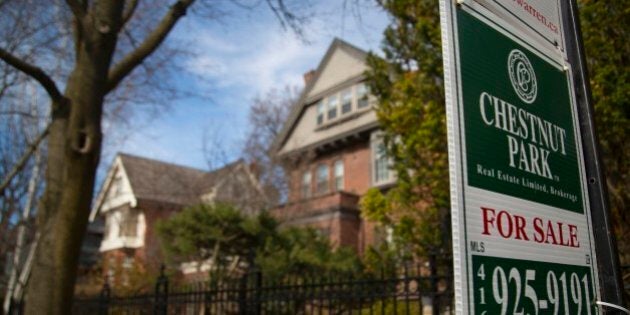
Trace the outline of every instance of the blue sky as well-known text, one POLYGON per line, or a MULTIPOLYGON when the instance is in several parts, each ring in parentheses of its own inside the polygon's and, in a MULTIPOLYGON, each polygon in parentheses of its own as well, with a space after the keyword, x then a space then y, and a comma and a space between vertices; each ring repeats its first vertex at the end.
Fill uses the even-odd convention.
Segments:
POLYGON ((263 6, 253 11, 236 10, 218 22, 194 18, 185 17, 172 34, 174 39, 194 43, 193 56, 186 57, 183 70, 200 77, 204 80, 182 79, 181 84, 210 95, 209 100, 187 99, 174 101, 169 110, 153 119, 139 115, 131 128, 108 133, 101 166, 109 167, 115 152, 123 152, 204 169, 209 167, 204 152, 204 140, 209 146, 218 145, 217 149, 228 153, 230 159, 238 158, 238 150, 247 130, 247 116, 249 107, 255 97, 275 88, 280 89, 287 85, 303 87, 302 74, 316 67, 334 38, 339 37, 363 49, 378 51, 384 29, 387 24, 387 15, 372 4, 363 5, 359 14, 343 6, 344 0, 318 1, 312 5, 313 16, 305 28, 306 42, 298 38, 291 32, 283 29, 270 11, 263 6))

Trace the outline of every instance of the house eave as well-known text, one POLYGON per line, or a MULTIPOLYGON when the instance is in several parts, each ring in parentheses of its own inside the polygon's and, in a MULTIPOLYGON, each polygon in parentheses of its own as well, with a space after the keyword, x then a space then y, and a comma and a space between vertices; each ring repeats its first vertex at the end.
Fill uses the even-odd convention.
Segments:
POLYGON ((324 150, 327 148, 333 148, 350 141, 357 140, 368 140, 363 138, 369 137, 369 133, 374 130, 379 128, 379 124, 376 120, 375 122, 370 123, 337 135, 322 140, 299 148, 294 150, 283 152, 278 152, 277 156, 281 159, 284 159, 307 152, 314 152, 324 150))

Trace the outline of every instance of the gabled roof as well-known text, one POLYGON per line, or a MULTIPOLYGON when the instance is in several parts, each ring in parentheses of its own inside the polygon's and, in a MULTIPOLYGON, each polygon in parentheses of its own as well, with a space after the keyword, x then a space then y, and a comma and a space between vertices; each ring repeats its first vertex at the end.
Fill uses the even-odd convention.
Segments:
POLYGON ((198 200, 199 195, 212 186, 219 173, 225 173, 227 169, 231 169, 238 161, 214 172, 208 172, 193 168, 126 154, 120 154, 121 161, 127 175, 136 199, 140 199, 165 202, 177 204, 189 204, 198 200))
POLYGON ((119 153, 116 158, 111 168, 95 202, 90 217, 92 221, 106 199, 118 167, 124 173, 130 185, 134 200, 152 201, 186 206, 200 202, 200 196, 210 190, 224 179, 229 178, 229 174, 245 164, 243 160, 239 160, 214 171, 206 171, 194 168, 123 153, 119 153))
POLYGON ((287 120, 278 136, 274 141, 272 148, 274 152, 278 152, 286 141, 295 127, 300 117, 308 105, 307 100, 312 90, 318 81, 323 71, 329 62, 335 51, 341 49, 358 59, 364 61, 367 56, 367 52, 345 41, 338 38, 335 38, 318 66, 312 79, 307 83, 298 100, 292 107, 287 120))

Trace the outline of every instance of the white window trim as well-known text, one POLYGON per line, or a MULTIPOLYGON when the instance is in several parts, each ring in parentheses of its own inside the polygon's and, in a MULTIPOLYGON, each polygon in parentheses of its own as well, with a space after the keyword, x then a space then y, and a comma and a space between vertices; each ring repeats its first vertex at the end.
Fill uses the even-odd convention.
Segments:
POLYGON ((316 170, 316 185, 315 183, 316 189, 315 188, 316 192, 318 195, 324 194, 330 192, 330 169, 328 165, 324 163, 320 164, 318 164, 316 170), (324 189, 320 189, 320 169, 324 169, 326 174, 325 173, 325 178, 322 183, 326 185, 324 189))
POLYGON ((340 116, 351 114, 352 112, 356 110, 355 105, 355 87, 351 86, 340 91, 339 94, 339 106, 340 116), (344 100, 344 95, 349 95, 350 105, 350 110, 344 114, 343 110, 344 100))
POLYGON ((308 171, 303 172, 301 177, 300 184, 300 198, 304 199, 312 196, 312 173, 310 170, 306 170, 308 171), (308 178, 308 180, 304 179, 308 178))
POLYGON ((387 179, 377 180, 377 171, 376 166, 377 152, 378 146, 384 144, 383 133, 380 131, 371 134, 370 145, 371 156, 370 163, 371 176, 372 186, 382 186, 390 184, 393 184, 396 180, 395 172, 391 168, 392 163, 391 158, 388 158, 389 162, 388 173, 387 179))
POLYGON ((136 236, 132 237, 128 236, 120 236, 119 233, 121 227, 119 221, 121 217, 120 210, 116 210, 107 214, 106 222, 110 221, 106 230, 100 246, 99 251, 102 252, 114 249, 125 248, 139 248, 144 246, 144 238, 146 231, 146 222, 144 213, 140 212, 137 219, 137 225, 136 236))
POLYGON ((326 98, 326 120, 333 121, 339 118, 340 106, 339 93, 334 93, 336 94, 331 95, 326 98), (330 114, 334 109, 334 117, 330 118, 330 114), (330 106, 333 105, 335 106, 330 106))
POLYGON ((343 159, 339 159, 334 162, 333 167, 333 171, 334 185, 335 191, 340 191, 344 189, 345 187, 345 167, 343 159), (341 166, 339 174, 338 173, 338 168, 339 164, 341 166), (341 182, 339 185, 337 181, 339 180, 338 176, 339 178, 340 176, 341 182))
POLYGON ((323 98, 316 103, 316 122, 318 126, 324 124, 326 120, 326 110, 323 98), (321 115, 321 123, 319 120, 321 115))
POLYGON ((370 110, 375 100, 364 81, 362 81, 337 91, 327 96, 322 98, 315 102, 316 114, 316 126, 323 126, 340 120, 352 114, 370 110), (367 89, 368 105, 359 109, 359 86, 364 85, 367 89), (351 100, 350 110, 344 114, 342 111, 343 100, 342 96, 349 91, 351 100), (329 112, 331 109, 329 106, 331 99, 336 99, 335 112, 335 118, 329 118, 329 112), (319 119, 320 114, 322 118, 320 123, 319 119))

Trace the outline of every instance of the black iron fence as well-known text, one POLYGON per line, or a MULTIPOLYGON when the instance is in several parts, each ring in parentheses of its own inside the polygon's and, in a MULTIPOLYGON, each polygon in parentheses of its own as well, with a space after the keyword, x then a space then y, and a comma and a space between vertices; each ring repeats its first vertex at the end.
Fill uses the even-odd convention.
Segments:
POLYGON ((269 314, 319 314, 323 315, 344 314, 447 314, 453 313, 451 275, 438 275, 435 268, 423 266, 407 266, 391 273, 382 272, 370 275, 356 276, 343 276, 327 275, 286 277, 280 280, 267 278, 259 272, 253 272, 229 281, 195 283, 173 288, 169 287, 169 280, 163 273, 158 279, 153 293, 131 296, 116 296, 106 285, 100 296, 87 298, 76 298, 73 305, 74 314, 236 314, 258 315, 269 314))

